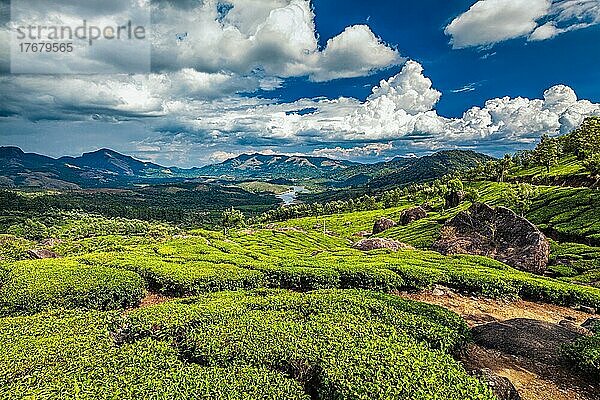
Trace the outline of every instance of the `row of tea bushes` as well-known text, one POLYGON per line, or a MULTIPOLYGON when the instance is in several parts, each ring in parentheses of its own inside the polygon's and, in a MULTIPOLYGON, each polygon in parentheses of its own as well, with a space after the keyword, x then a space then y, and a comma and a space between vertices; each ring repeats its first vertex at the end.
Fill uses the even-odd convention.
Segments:
POLYGON ((447 353, 461 346, 468 338, 468 328, 457 315, 438 307, 402 300, 394 296, 362 291, 317 291, 306 294, 277 290, 259 290, 251 292, 224 292, 169 303, 132 312, 113 324, 114 335, 122 344, 134 344, 149 338, 174 343, 182 358, 200 365, 221 368, 250 367, 279 372, 301 383, 312 398, 339 399, 493 399, 489 389, 471 376, 447 353))
POLYGON ((105 312, 53 311, 38 314, 34 316, 0 318, 0 398, 8 400, 27 399, 135 400, 140 399, 161 400, 166 399, 216 399, 239 400, 255 399, 276 400, 284 399, 297 400, 311 399, 298 382, 279 373, 263 368, 237 366, 225 368, 198 365, 181 360, 176 349, 165 342, 149 339, 141 340, 135 343, 116 346, 107 329, 107 325, 116 318, 115 314, 105 312))

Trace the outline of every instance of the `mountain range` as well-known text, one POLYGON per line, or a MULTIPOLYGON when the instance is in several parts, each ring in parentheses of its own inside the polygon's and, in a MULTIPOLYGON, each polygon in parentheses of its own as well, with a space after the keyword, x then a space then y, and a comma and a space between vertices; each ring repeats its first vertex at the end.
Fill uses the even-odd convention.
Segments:
POLYGON ((221 163, 200 168, 184 169, 173 167, 166 167, 150 162, 144 162, 108 149, 102 149, 75 157, 54 158, 33 153, 26 153, 17 147, 0 147, 0 187, 34 187, 50 189, 63 189, 123 187, 139 184, 150 184, 195 179, 229 181, 286 179, 291 181, 313 179, 323 180, 336 187, 367 186, 378 188, 430 180, 455 171, 473 167, 492 158, 472 151, 446 151, 419 158, 397 158, 391 161, 374 164, 363 164, 320 157, 253 154, 244 154, 221 163))

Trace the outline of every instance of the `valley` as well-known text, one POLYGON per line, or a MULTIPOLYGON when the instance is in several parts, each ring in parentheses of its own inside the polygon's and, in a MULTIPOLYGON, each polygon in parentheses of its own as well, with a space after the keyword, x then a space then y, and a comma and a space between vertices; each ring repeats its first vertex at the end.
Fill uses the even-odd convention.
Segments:
POLYGON ((54 160, 32 165, 40 157, 4 150, 0 173, 10 185, 0 192, 0 398, 194 398, 263 399, 571 399, 600 399, 600 319, 600 193, 586 157, 582 161, 571 146, 577 137, 599 137, 597 120, 588 120, 580 130, 554 140, 561 150, 549 161, 543 158, 543 143, 530 153, 496 159, 468 152, 444 152, 416 159, 369 165, 329 165, 310 177, 304 160, 296 175, 280 167, 260 180, 267 159, 247 158, 258 170, 230 167, 235 162, 215 167, 215 175, 140 183, 140 170, 113 160, 135 162, 112 154, 92 164, 88 155, 70 163, 88 171, 110 171, 115 166, 118 185, 83 187, 84 178, 64 174, 54 160), (35 172, 79 187, 48 188, 16 177, 35 172), (364 183, 346 187, 333 185, 358 175, 370 177, 364 183), (224 178, 224 167, 241 176, 224 178), (542 346, 548 331, 557 338, 542 346), (574 180, 590 185, 567 185, 574 180))

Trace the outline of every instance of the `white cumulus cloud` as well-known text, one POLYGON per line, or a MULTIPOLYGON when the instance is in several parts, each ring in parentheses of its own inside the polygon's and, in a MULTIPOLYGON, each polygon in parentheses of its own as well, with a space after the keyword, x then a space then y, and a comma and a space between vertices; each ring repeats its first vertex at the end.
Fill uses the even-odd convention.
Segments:
POLYGON ((451 36, 451 41, 454 48, 461 48, 493 44, 505 40, 530 34, 537 26, 536 21, 550 12, 551 0, 479 0, 470 9, 453 20, 445 29, 445 33, 451 36))
POLYGON ((451 42, 454 48, 461 48, 487 46, 507 40, 526 36, 531 41, 539 41, 551 39, 562 33, 585 28, 600 23, 600 2, 594 0, 479 0, 466 11, 454 19, 445 29, 445 33, 451 37, 451 42))

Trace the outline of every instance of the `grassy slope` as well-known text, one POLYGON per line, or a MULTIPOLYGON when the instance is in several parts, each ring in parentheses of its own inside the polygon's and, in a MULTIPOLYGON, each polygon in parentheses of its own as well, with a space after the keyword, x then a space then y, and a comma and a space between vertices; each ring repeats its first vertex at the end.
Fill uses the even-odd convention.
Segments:
MULTIPOLYGON (((444 221, 467 207, 467 203, 441 214, 433 212, 425 219, 405 227, 397 227, 380 234, 412 244, 419 249, 398 252, 376 251, 365 254, 350 248, 356 232, 370 230, 377 217, 386 216, 397 220, 405 206, 390 209, 325 216, 327 234, 323 234, 323 218, 305 218, 277 224, 275 229, 240 230, 227 237, 215 232, 199 231, 174 239, 161 226, 154 237, 131 237, 155 226, 127 222, 123 220, 63 219, 49 231, 59 233, 64 242, 54 248, 66 258, 56 261, 29 261, 14 263, 32 243, 9 236, 2 236, 4 264, 0 264, 0 302, 6 314, 32 313, 57 307, 108 309, 125 307, 138 301, 145 286, 164 293, 180 296, 239 289, 282 288, 303 291, 333 289, 367 289, 386 292, 402 289, 423 288, 437 283, 488 296, 520 296, 563 305, 582 304, 600 308, 600 289, 574 284, 597 282, 600 249, 582 244, 558 242, 552 244, 552 258, 575 260, 571 267, 552 267, 563 277, 559 280, 523 273, 486 258, 467 256, 446 257, 426 250, 436 238, 444 221), (77 300, 65 294, 78 293, 77 300)), ((131 387, 143 394, 147 384, 131 385, 127 373, 136 376, 135 362, 155 362, 166 367, 150 373, 162 390, 201 391, 221 390, 225 382, 212 382, 197 365, 180 364, 177 353, 151 338, 128 344, 123 355, 113 351, 103 367, 110 371, 112 363, 124 364, 125 376, 109 375, 109 389, 124 390, 124 397, 136 397, 125 389, 131 387), (190 379, 182 378, 179 370, 185 370, 190 379), (197 376, 204 383, 198 390, 197 376)), ((600 197, 594 190, 542 187, 527 216, 536 224, 565 236, 594 241, 600 233, 597 214, 600 197)), ((232 393, 252 393, 266 398, 290 392, 290 397, 303 398, 302 386, 269 370, 268 359, 250 367, 245 357, 240 371, 227 367, 235 386, 232 393), (262 393, 263 387, 255 382, 273 381, 274 392, 262 393)), ((93 349, 76 347, 78 342, 70 340, 88 314, 77 317, 79 322, 62 331, 29 338, 23 337, 4 345, 2 362, 11 372, 16 353, 27 351, 37 355, 39 345, 63 341, 67 343, 49 350, 72 357, 73 352, 91 357, 80 362, 102 365, 93 349)), ((34 394, 71 390, 78 377, 62 373, 63 364, 41 365, 26 357, 23 362, 43 377, 30 387, 34 394)), ((501 195, 507 184, 477 183, 482 199, 498 206, 503 203, 501 195)), ((595 362, 596 342, 589 340, 574 351, 574 357, 587 364, 595 362)), ((11 329, 26 323, 36 327, 38 316, 20 318, 0 318, 11 329)), ((338 374, 348 368, 342 363, 342 367, 329 365, 336 373, 324 377, 354 382, 363 371, 349 377, 338 374)), ((103 398, 92 376, 90 382, 78 383, 86 387, 90 398, 103 398)), ((395 348, 388 338, 381 338, 361 345, 395 348)), ((187 351, 198 351, 194 339, 201 333, 193 329, 187 351)), ((91 337, 82 338, 83 344, 97 339, 105 330, 100 326, 91 337)), ((26 384, 11 374, 2 376, 19 387, 26 384)), ((63 317, 55 314, 48 319, 60 325, 63 317)), ((256 340, 240 335, 240 342, 256 340)), ((413 361, 416 354, 404 355, 413 361)), ((330 324, 321 319, 322 327, 330 324)), ((368 368, 379 368, 377 362, 368 368)), ((353 325, 342 326, 351 331, 353 325)), ((223 345, 215 342, 216 349, 223 345)))
POLYGON ((548 172, 545 166, 535 166, 527 168, 515 168, 509 175, 510 178, 527 178, 532 180, 550 177, 562 177, 585 176, 586 172, 585 168, 582 164, 574 155, 560 159, 558 163, 550 168, 550 172, 548 172))

